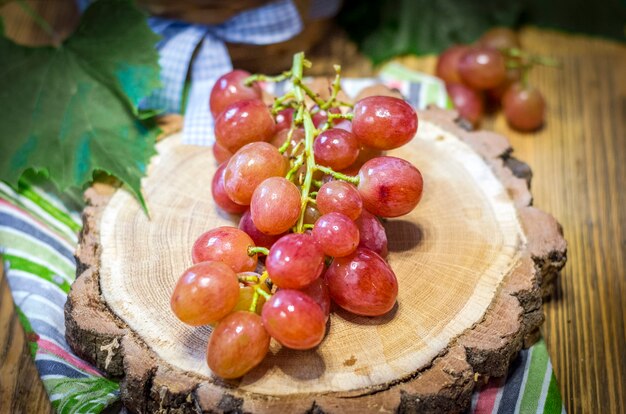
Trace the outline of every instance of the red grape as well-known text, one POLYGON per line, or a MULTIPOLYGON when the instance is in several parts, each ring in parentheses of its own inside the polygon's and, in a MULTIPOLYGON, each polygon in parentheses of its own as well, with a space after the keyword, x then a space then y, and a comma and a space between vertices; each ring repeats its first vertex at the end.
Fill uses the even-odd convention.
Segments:
POLYGON ((385 150, 396 148, 405 144, 414 137, 418 126, 417 114, 409 104, 401 99, 385 96, 370 96, 357 102, 354 108, 354 116, 352 122, 352 130, 362 145, 385 150))
POLYGON ((477 43, 481 46, 499 50, 515 48, 519 48, 520 44, 516 33, 512 29, 505 27, 494 27, 483 34, 479 39, 477 43))
MULTIPOLYGON (((332 107, 327 110, 319 110, 319 108, 316 104, 310 111, 315 112, 312 116, 312 120, 316 128, 321 128, 327 122, 328 118, 328 113, 336 114, 340 114, 341 112, 340 108, 332 107)), ((341 119, 336 119, 332 122, 332 126, 333 125, 341 121, 341 119)))
POLYGON ((461 83, 462 81, 458 71, 459 63, 462 56, 469 50, 469 46, 459 45, 454 45, 445 50, 438 58, 436 69, 436 75, 446 83, 461 83))
POLYGON ((283 345, 289 348, 301 350, 309 349, 318 345, 324 337, 326 326, 326 319, 321 308, 312 298, 300 291, 285 289, 275 293, 264 306, 262 313, 263 324, 270 335, 283 345))
POLYGON ((344 119, 342 120, 341 120, 334 125, 334 128, 340 129, 344 130, 348 132, 352 132, 352 123, 350 120, 344 119))
POLYGON ((269 249, 282 235, 269 235, 262 232, 254 225, 251 214, 248 209, 242 216, 239 223, 239 229, 243 231, 250 236, 253 241, 255 246, 264 247, 269 249))
POLYGON ((227 161, 231 158, 233 154, 229 151, 223 147, 217 142, 215 142, 212 147, 212 150, 214 157, 218 164, 221 164, 227 161))
MULTIPOLYGON (((253 286, 244 286, 239 288, 239 297, 237 303, 231 312, 242 311, 249 311, 253 300, 255 289, 253 286)), ((263 296, 259 295, 257 300, 256 313, 260 314, 263 306, 266 300, 263 296)), ((265 283, 260 285, 262 290, 269 294, 270 290, 265 283)), ((239 275, 253 274, 259 277, 261 276, 256 273, 252 272, 248 272, 244 273, 240 273, 239 275)))
POLYGON ((184 323, 195 326, 205 325, 218 321, 231 312, 237 302, 239 294, 239 285, 236 273, 227 265, 221 262, 211 261, 198 263, 187 269, 180 277, 173 291, 170 304, 175 315, 184 323))
POLYGON ((503 107, 506 118, 509 125, 518 130, 525 132, 529 132, 539 128, 544 124, 545 110, 545 100, 539 91, 532 87, 526 87, 520 83, 515 83, 508 89, 503 98, 503 107))
POLYGON ((305 210, 303 222, 305 224, 313 224, 321 217, 321 213, 319 211, 315 206, 308 204, 305 210))
POLYGON ((324 265, 324 255, 322 250, 315 242, 311 235, 299 233, 293 233, 284 236, 275 243, 270 250, 265 262, 267 270, 272 281, 276 285, 281 288, 292 289, 299 289, 304 287, 314 281, 322 272, 324 265))
POLYGON ((359 230, 360 238, 359 246, 373 251, 384 258, 388 255, 388 245, 386 232, 380 221, 377 217, 366 210, 363 210, 362 214, 355 222, 359 230))
POLYGON ((363 204, 361 197, 358 191, 353 185, 346 182, 337 180, 325 183, 319 190, 316 200, 318 209, 320 213, 325 214, 336 212, 344 214, 353 220, 357 219, 361 213, 363 204))
POLYGON ((422 176, 418 169, 406 160, 394 157, 385 156, 375 158, 365 163, 360 169, 358 189, 366 209, 376 215, 386 217, 396 217, 409 213, 417 205, 421 198, 423 187, 423 181, 422 176))
POLYGON ((490 89, 486 91, 487 98, 489 99, 489 103, 499 105, 504 95, 511 85, 519 81, 521 77, 521 72, 519 68, 508 68, 506 72, 506 78, 501 84, 494 88, 490 89))
POLYGON ((326 319, 328 319, 330 312, 331 301, 329 291, 325 281, 323 277, 318 277, 317 279, 305 287, 299 290, 304 293, 310 297, 319 305, 322 310, 324 314, 326 319))
POLYGON ((351 167, 356 167, 356 171, 358 174, 358 169, 366 162, 373 158, 385 155, 385 151, 378 149, 368 147, 364 146, 361 146, 358 157, 351 167))
MULTIPOLYGON (((305 139, 305 134, 304 129, 300 128, 296 128, 293 133, 290 144, 287 148, 288 149, 284 152, 284 156, 289 157, 296 144, 305 139)), ((289 131, 288 129, 282 129, 277 132, 272 139, 270 143, 277 148, 279 148, 286 142, 289 131)), ((303 151, 303 147, 298 153, 292 155, 297 155, 303 151)))
POLYGON ((341 258, 335 258, 325 274, 331 297, 336 304, 355 314, 367 316, 377 316, 385 314, 394 306, 398 291, 398 283, 395 275, 385 260, 371 250, 359 248, 352 255, 341 258))
POLYGON ((322 249, 326 255, 334 257, 342 257, 351 254, 357 247, 359 243, 359 231, 355 223, 348 217, 342 213, 331 212, 320 217, 313 228, 312 235, 315 240, 322 249))
POLYGON ((329 167, 335 170, 341 170, 351 165, 357 159, 359 152, 359 144, 355 136, 351 133, 342 129, 332 128, 319 134, 315 139, 313 144, 313 148, 315 160, 318 164, 329 167))
POLYGON ((224 148, 233 153, 243 146, 252 142, 261 141, 268 141, 273 137, 274 133, 275 123, 270 111, 262 101, 258 100, 246 100, 233 103, 227 107, 217 118, 215 124, 215 136, 218 143, 224 148))
POLYGON ((459 73, 464 83, 471 88, 477 90, 483 90, 496 87, 506 79, 506 69, 505 60, 501 53, 495 49, 485 48, 476 48, 470 50, 462 56, 459 62, 459 73))
POLYGON ((214 119, 228 106, 233 103, 238 101, 252 99, 261 99, 262 95, 261 89, 255 82, 250 86, 244 85, 244 80, 251 74, 242 70, 234 70, 220 77, 216 82, 211 91, 209 103, 210 109, 214 119))
POLYGON ((223 226, 208 231, 202 234, 195 242, 192 248, 192 259, 193 263, 197 263, 207 261, 221 261, 228 265, 236 272, 255 271, 257 263, 257 255, 249 256, 247 247, 254 246, 252 239, 244 232, 235 227, 223 226))
POLYGON ((275 117, 276 125, 276 132, 284 129, 290 129, 293 120, 294 110, 293 108, 287 108, 278 112, 275 117))
POLYGON ((480 93, 462 84, 456 83, 458 84, 448 84, 446 87, 452 101, 461 116, 475 125, 481 120, 483 113, 483 100, 480 93))
POLYGON ((247 373, 261 362, 269 351, 270 336, 264 327, 260 315, 242 310, 231 314, 222 320, 212 332, 207 350, 207 362, 210 369, 219 376, 226 379, 238 378, 247 373))
POLYGON ((228 163, 224 174, 224 186, 227 194, 234 201, 239 204, 246 205, 250 204, 254 191, 261 182, 270 177, 283 176, 286 171, 286 163, 284 158, 277 149, 277 148, 268 143, 262 142, 255 142, 245 146, 235 153, 228 163))
POLYGON ((253 222, 257 229, 264 233, 271 235, 277 235, 285 232, 295 225, 300 215, 301 209, 301 195, 296 185, 283 177, 272 177, 265 179, 255 190, 251 202, 250 209, 253 222))
POLYGON ((231 200, 225 190, 224 185, 224 175, 226 167, 226 163, 222 163, 218 168, 213 176, 211 189, 213 198, 218 207, 227 212, 233 214, 239 214, 244 212, 247 208, 247 207, 236 203, 231 200))

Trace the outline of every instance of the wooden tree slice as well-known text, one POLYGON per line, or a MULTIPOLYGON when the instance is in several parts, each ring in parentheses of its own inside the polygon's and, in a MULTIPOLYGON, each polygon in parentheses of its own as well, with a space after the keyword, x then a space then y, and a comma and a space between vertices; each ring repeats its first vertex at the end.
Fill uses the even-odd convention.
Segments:
POLYGON ((400 287, 397 306, 390 314, 377 318, 360 317, 338 310, 332 315, 328 335, 317 349, 305 352, 289 350, 274 342, 264 362, 240 380, 226 382, 212 375, 204 359, 210 327, 191 328, 178 321, 169 308, 169 297, 179 275, 191 264, 190 251, 194 240, 204 231, 222 225, 236 225, 236 218, 219 211, 211 201, 210 182, 216 167, 209 148, 180 145, 180 136, 173 136, 158 145, 159 155, 154 158, 144 188, 150 219, 126 190, 104 195, 92 188, 87 194, 90 205, 85 211, 83 232, 77 254, 80 274, 66 304, 67 340, 77 353, 111 375, 122 376, 122 400, 131 411, 142 412, 166 409, 249 412, 294 412, 431 411, 459 412, 467 408, 477 375, 502 376, 525 340, 531 338, 543 320, 541 306, 544 281, 552 280, 565 263, 566 245, 557 222, 551 216, 532 207, 528 184, 530 172, 526 165, 509 157, 511 149, 506 138, 487 132, 468 132, 456 125, 454 112, 432 109, 419 114, 420 124, 416 138, 404 147, 389 153, 411 161, 422 171, 425 183, 424 198, 411 214, 385 223, 389 240, 389 261, 398 277, 400 287))

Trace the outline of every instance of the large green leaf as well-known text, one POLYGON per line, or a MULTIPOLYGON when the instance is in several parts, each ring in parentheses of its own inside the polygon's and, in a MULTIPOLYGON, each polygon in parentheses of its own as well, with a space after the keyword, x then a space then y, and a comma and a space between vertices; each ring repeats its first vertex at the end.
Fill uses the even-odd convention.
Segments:
POLYGON ((105 171, 125 182, 143 203, 140 191, 140 183, 150 157, 154 154, 155 130, 146 128, 139 120, 138 101, 160 85, 158 55, 155 45, 159 38, 147 26, 145 16, 134 6, 131 0, 98 0, 86 10, 75 33, 58 48, 52 47, 31 48, 18 45, 5 37, 0 37, 0 138, 3 147, 0 153, 0 178, 15 185, 22 174, 29 169, 44 171, 62 189, 82 185, 91 181, 94 171, 105 171))

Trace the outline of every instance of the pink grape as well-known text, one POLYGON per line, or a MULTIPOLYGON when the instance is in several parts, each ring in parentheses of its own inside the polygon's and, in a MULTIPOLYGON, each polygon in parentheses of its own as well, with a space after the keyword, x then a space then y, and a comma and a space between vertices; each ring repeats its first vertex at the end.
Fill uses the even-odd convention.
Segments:
POLYGON ((304 293, 310 297, 319 305, 323 312, 327 321, 330 314, 331 299, 328 288, 325 281, 323 277, 318 277, 317 279, 305 287, 299 290, 304 293))
MULTIPOLYGON (((312 116, 312 120, 316 128, 321 128, 327 122, 328 118, 328 113, 336 114, 340 114, 341 110, 336 107, 332 107, 327 110, 318 110, 319 108, 316 104, 312 109, 312 111, 317 111, 312 116)), ((332 122, 332 126, 333 125, 341 121, 341 119, 336 119, 332 122)))
POLYGON ((373 148, 364 146, 361 146, 358 157, 357 158, 353 165, 358 169, 366 162, 373 158, 385 155, 385 151, 378 149, 373 148))
POLYGON ((316 207, 309 204, 308 204, 305 210, 303 222, 305 223, 303 224, 314 224, 320 216, 321 218, 321 214, 319 211, 316 207))
POLYGON ((313 144, 313 148, 315 160, 318 164, 329 167, 335 170, 341 170, 351 165, 357 159, 359 152, 359 143, 355 136, 351 133, 342 129, 332 128, 319 134, 315 139, 313 144))
POLYGON ((361 168, 359 174, 360 181, 357 187, 365 208, 373 214, 384 217, 397 217, 408 213, 413 210, 421 198, 423 187, 422 175, 417 168, 407 161, 396 157, 385 156, 372 159, 364 164, 361 168))
POLYGON ((463 82, 472 89, 479 90, 484 90, 496 87, 506 79, 506 69, 505 60, 501 53, 494 49, 479 47, 470 50, 463 55, 459 62, 459 73, 463 82))
POLYGON ((257 261, 257 255, 248 256, 248 247, 255 245, 252 239, 244 232, 235 227, 223 226, 208 231, 202 234, 195 242, 192 248, 192 259, 193 263, 197 263, 207 261, 220 261, 230 266, 236 273, 256 270, 257 261))
POLYGON ((525 87, 520 83, 515 83, 508 89, 503 98, 503 107, 506 119, 510 126, 520 131, 527 132, 533 131, 538 129, 544 124, 545 110, 545 100, 539 91, 532 87, 525 87))
POLYGON ((270 335, 283 345, 289 348, 300 350, 310 349, 318 345, 324 337, 326 326, 326 318, 320 306, 310 297, 301 291, 286 289, 281 289, 273 295, 263 307, 262 316, 263 324, 270 335))
POLYGON ((291 182, 283 177, 270 177, 261 182, 254 192, 251 200, 250 209, 253 222, 257 229, 266 234, 273 235, 277 235, 285 232, 295 225, 300 215, 301 209, 301 197, 299 189, 291 182))
POLYGON ((228 106, 233 103, 244 100, 253 99, 261 99, 262 95, 261 89, 257 83, 247 86, 244 84, 244 80, 251 74, 242 70, 234 70, 219 77, 211 90, 209 104, 212 115, 215 118, 228 106))
POLYGON ((506 78, 501 84, 494 88, 487 90, 486 94, 491 103, 498 105, 500 104, 504 95, 511 85, 519 81, 521 77, 521 70, 518 68, 508 68, 506 74, 506 78))
MULTIPOLYGON (((291 141, 283 155, 287 157, 290 156, 293 149, 299 142, 304 140, 305 136, 305 132, 302 128, 298 128, 294 130, 292 136, 291 141)), ((279 148, 284 144, 287 139, 289 131, 288 129, 280 129, 275 135, 270 142, 274 147, 279 148)), ((302 150, 299 151, 298 154, 302 152, 304 147, 302 145, 302 150)))
POLYGON ((367 316, 380 316, 392 309, 395 303, 398 291, 398 285, 396 277, 389 265, 379 255, 368 249, 358 248, 352 255, 341 258, 336 257, 324 275, 329 288, 331 298, 339 306, 355 314, 367 316))
POLYGON ((515 48, 519 48, 520 46, 519 40, 516 33, 512 29, 505 27, 494 27, 483 34, 477 42, 480 46, 498 50, 515 48))
POLYGON ((224 182, 224 175, 226 167, 226 163, 222 163, 218 168, 213 176, 211 189, 213 198, 218 207, 227 212, 233 214, 242 214, 248 207, 233 202, 225 191, 224 182))
POLYGON ((268 141, 273 137, 275 130, 275 123, 270 111, 261 100, 251 100, 239 101, 229 105, 216 119, 214 132, 217 142, 224 148, 233 153, 245 145, 257 141, 268 141))
POLYGON ((239 294, 239 285, 236 273, 227 265, 221 262, 213 261, 208 261, 195 264, 186 270, 180 277, 172 294, 170 303, 172 311, 182 322, 194 326, 204 325, 216 322, 231 312, 237 302, 239 294))
POLYGON ((287 108, 278 112, 275 117, 276 127, 276 131, 287 129, 287 131, 291 127, 293 119, 294 112, 295 112, 293 108, 287 108))
POLYGON ((388 255, 388 244, 386 232, 380 221, 377 217, 366 210, 363 210, 360 217, 355 222, 359 230, 360 238, 359 247, 366 248, 373 251, 384 258, 388 255))
POLYGON ((362 145, 384 150, 397 148, 409 142, 415 135, 418 125, 417 115, 413 108, 404 100, 387 96, 370 96, 357 102, 354 108, 354 116, 352 122, 352 131, 362 145))
POLYGON ((215 142, 212 147, 212 150, 214 157, 218 164, 221 164, 227 161, 231 158, 233 154, 229 151, 223 147, 217 142, 215 142))
POLYGON ((481 119, 484 111, 482 97, 480 93, 462 84, 448 84, 446 87, 449 95, 455 107, 461 116, 469 121, 475 126, 481 119))
MULTIPOLYGON (((249 311, 253 300, 255 290, 253 286, 244 286, 239 288, 239 297, 237 303, 231 312, 242 311, 249 311)), ((260 315, 263 306, 266 300, 263 296, 259 295, 257 300, 256 313, 260 315)), ((260 285, 262 290, 269 294, 270 290, 265 283, 260 285)), ((259 277, 261 276, 257 274, 252 272, 246 272, 237 275, 255 274, 259 277)))
POLYGON ((270 177, 283 176, 286 171, 286 163, 284 158, 277 149, 269 143, 261 142, 255 142, 245 146, 235 153, 228 163, 224 175, 224 185, 226 192, 231 199, 235 202, 242 205, 249 205, 251 201, 254 191, 261 182, 270 177))
POLYGON ((334 128, 340 129, 344 130, 348 132, 352 132, 352 123, 350 120, 344 119, 342 120, 341 120, 334 125, 334 128))
POLYGON ((354 252, 359 243, 359 230, 355 223, 348 217, 342 213, 331 212, 320 217, 313 228, 312 235, 315 240, 322 249, 326 255, 334 257, 344 257, 354 252))
POLYGON ((346 182, 337 180, 325 183, 319 190, 316 200, 319 213, 326 214, 333 212, 341 213, 349 217, 350 219, 355 220, 361 215, 363 205, 361 197, 358 191, 353 185, 346 182))
POLYGON ((239 378, 255 367, 264 359, 268 352, 271 338, 263 325, 262 318, 257 314, 245 311, 238 311, 227 316, 216 326, 211 334, 207 350, 207 362, 210 369, 219 376, 226 379, 239 378))
POLYGON ((454 45, 445 50, 438 58, 436 69, 436 75, 446 83, 461 83, 462 81, 458 70, 461 57, 469 50, 469 47, 464 45, 454 45))
POLYGON ((255 226, 249 209, 242 216, 239 223, 239 229, 243 231, 250 236, 253 241, 255 246, 264 247, 269 249, 283 234, 275 235, 269 235, 262 232, 255 226))
POLYGON ((275 243, 270 250, 265 263, 268 272, 272 282, 281 288, 292 289, 299 289, 304 287, 314 281, 322 272, 324 265, 324 254, 320 247, 316 244, 312 236, 300 233, 293 233, 284 236, 275 243))

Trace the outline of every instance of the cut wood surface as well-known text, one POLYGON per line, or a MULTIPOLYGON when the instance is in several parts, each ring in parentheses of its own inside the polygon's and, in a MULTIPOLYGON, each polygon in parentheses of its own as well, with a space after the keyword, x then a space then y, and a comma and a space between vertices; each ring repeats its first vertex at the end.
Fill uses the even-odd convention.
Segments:
POLYGON ((210 181, 216 167, 209 148, 181 145, 176 134, 159 144, 159 155, 153 160, 144 188, 151 216, 149 220, 134 199, 123 190, 107 195, 92 189, 87 193, 91 206, 84 211, 84 228, 77 254, 81 275, 73 287, 66 307, 67 339, 76 352, 110 374, 122 376, 122 400, 132 411, 148 411, 158 408, 240 410, 256 412, 320 410, 326 412, 354 412, 368 410, 407 410, 460 412, 468 406, 476 375, 501 376, 526 339, 531 339, 542 320, 541 291, 565 263, 565 244, 556 220, 531 206, 524 165, 512 161, 507 139, 488 132, 467 132, 455 124, 455 113, 433 109, 421 113, 417 137, 403 148, 390 153, 412 161, 424 174, 425 188, 421 204, 409 215, 386 222, 390 246, 389 260, 400 281, 398 305, 388 316, 364 319, 338 310, 331 318, 329 334, 317 349, 305 352, 288 350, 275 343, 265 361, 239 381, 225 382, 211 375, 204 358, 210 328, 191 328, 179 322, 169 310, 169 296, 178 277, 191 263, 190 247, 200 233, 220 225, 236 225, 236 218, 220 212, 211 202, 210 181))

